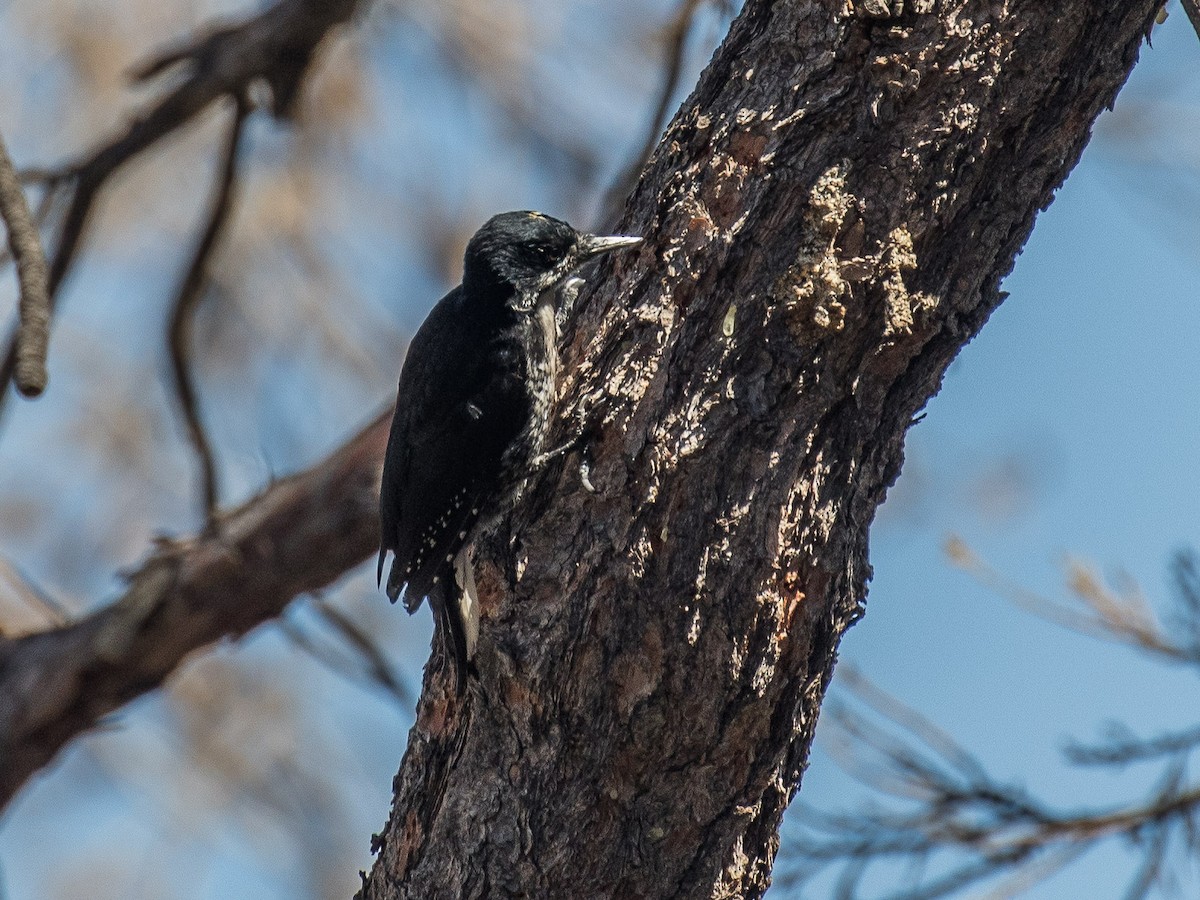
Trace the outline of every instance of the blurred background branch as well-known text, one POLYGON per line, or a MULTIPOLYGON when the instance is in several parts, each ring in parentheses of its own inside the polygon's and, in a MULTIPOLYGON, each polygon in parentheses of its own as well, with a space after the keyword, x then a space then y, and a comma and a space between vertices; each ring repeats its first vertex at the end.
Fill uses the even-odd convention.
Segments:
MULTIPOLYGON (((869 801, 858 811, 827 813, 802 805, 795 834, 783 847, 779 884, 798 889, 836 868, 837 897, 938 898, 987 884, 989 897, 1010 897, 1031 889, 1106 842, 1124 843, 1138 858, 1121 896, 1142 899, 1158 889, 1170 893, 1173 871, 1195 854, 1200 823, 1200 786, 1188 777, 1190 758, 1200 746, 1200 728, 1192 724, 1178 731, 1141 739, 1124 725, 1110 723, 1099 743, 1068 743, 1063 755, 1075 766, 1118 768, 1138 764, 1158 764, 1159 774, 1146 795, 1123 803, 1064 810, 990 774, 986 764, 941 729, 851 668, 840 668, 838 701, 827 703, 822 713, 832 754, 842 768, 868 790, 869 801)), ((1180 552, 1173 565, 1177 588, 1169 614, 1170 631, 1156 621, 1144 596, 1125 578, 1119 589, 1106 585, 1078 561, 1068 565, 1069 606, 1020 589, 989 567, 960 540, 951 539, 947 550, 955 563, 1023 609, 1077 631, 1128 646, 1154 662, 1200 666, 1192 639, 1200 632, 1196 553, 1180 552)))
POLYGON ((281 619, 280 626, 284 632, 296 645, 333 670, 353 682, 381 689, 405 710, 412 708, 417 700, 415 690, 396 671, 387 654, 375 639, 344 612, 340 610, 325 597, 318 594, 313 597, 313 607, 327 627, 323 631, 341 638, 342 651, 335 650, 321 637, 316 637, 297 622, 287 618, 281 619))
POLYGON ((167 338, 176 397, 202 475, 202 499, 206 520, 212 521, 218 507, 218 476, 211 443, 201 419, 196 392, 189 365, 190 348, 194 315, 208 282, 208 270, 212 257, 230 216, 237 177, 238 150, 249 105, 245 98, 238 94, 222 158, 219 179, 205 224, 186 274, 172 305, 167 338))
POLYGON ((698 13, 703 6, 710 6, 722 17, 731 19, 736 6, 729 0, 680 0, 668 24, 660 31, 658 41, 662 48, 661 84, 652 116, 649 121, 642 144, 626 166, 613 181, 605 195, 599 219, 599 230, 606 232, 616 226, 626 199, 636 184, 641 171, 649 160, 678 101, 680 82, 686 60, 686 43, 693 31, 698 13))
MULTIPOLYGON (((211 532, 188 540, 165 541, 128 579, 129 585, 121 599, 68 625, 3 642, 0 647, 0 801, 6 804, 25 780, 50 759, 64 743, 134 697, 161 684, 187 654, 226 635, 239 635, 279 613, 294 596, 323 588, 376 550, 378 543, 377 496, 389 415, 380 417, 335 454, 308 471, 277 482, 258 497, 220 517, 211 532)), ((369 643, 329 606, 322 611, 345 634, 354 634, 360 650, 369 643)))

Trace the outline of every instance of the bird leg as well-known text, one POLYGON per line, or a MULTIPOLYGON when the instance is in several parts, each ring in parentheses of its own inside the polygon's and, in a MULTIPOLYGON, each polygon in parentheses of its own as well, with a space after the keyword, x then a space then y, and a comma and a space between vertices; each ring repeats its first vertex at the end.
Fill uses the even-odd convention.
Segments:
POLYGON ((563 444, 552 450, 540 454, 531 462, 531 468, 535 470, 557 458, 566 454, 573 450, 578 450, 580 454, 579 476, 583 487, 590 493, 598 493, 590 478, 592 459, 592 439, 595 433, 594 426, 581 423, 573 436, 563 444))

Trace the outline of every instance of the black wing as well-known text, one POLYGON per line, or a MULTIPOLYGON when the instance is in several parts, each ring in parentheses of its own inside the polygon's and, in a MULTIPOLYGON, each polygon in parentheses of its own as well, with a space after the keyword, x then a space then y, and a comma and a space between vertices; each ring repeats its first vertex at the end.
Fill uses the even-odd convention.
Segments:
POLYGON ((413 339, 401 372, 397 403, 385 459, 381 495, 381 546, 378 569, 381 578, 386 551, 395 553, 386 591, 394 602, 405 589, 405 604, 411 613, 431 591, 438 580, 453 578, 449 562, 461 548, 481 510, 485 510, 498 481, 503 453, 524 424, 528 401, 515 370, 516 360, 505 349, 496 320, 488 322, 478 309, 464 310, 466 299, 458 287, 439 302, 413 339))

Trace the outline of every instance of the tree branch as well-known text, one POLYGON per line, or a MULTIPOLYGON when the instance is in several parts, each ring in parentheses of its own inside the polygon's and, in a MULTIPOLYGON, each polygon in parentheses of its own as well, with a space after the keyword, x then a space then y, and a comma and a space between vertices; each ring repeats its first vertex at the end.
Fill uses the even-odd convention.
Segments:
POLYGON ((374 687, 382 690, 406 712, 415 705, 415 696, 401 676, 395 672, 387 655, 374 638, 366 632, 345 613, 333 607, 317 594, 313 596, 313 609, 327 626, 322 632, 328 631, 339 637, 344 648, 342 652, 333 649, 329 644, 314 638, 296 621, 285 616, 280 618, 278 624, 284 634, 301 650, 336 674, 361 687, 374 687))
POLYGON ((412 692, 399 675, 395 673, 386 656, 376 641, 361 627, 346 614, 321 598, 317 598, 314 605, 317 612, 329 625, 359 656, 366 665, 366 675, 369 681, 382 688, 407 710, 414 706, 415 698, 412 692))
POLYGON ((1181 0, 1181 4, 1198 37, 1200 37, 1200 5, 1194 0, 1181 0))
MULTIPOLYGON (((805 809, 801 834, 786 846, 784 881, 803 884, 830 867, 841 866, 840 885, 850 897, 869 869, 882 862, 907 862, 912 873, 892 900, 938 897, 986 879, 1010 877, 988 896, 1013 897, 1018 888, 1048 877, 1102 841, 1124 840, 1141 859, 1124 897, 1144 897, 1164 879, 1167 848, 1193 848, 1200 823, 1200 784, 1188 784, 1185 775, 1190 757, 1200 748, 1200 729, 1195 726, 1149 738, 1137 738, 1126 725, 1109 723, 1100 743, 1069 743, 1063 752, 1070 764, 1116 768, 1149 762, 1163 765, 1158 787, 1148 796, 1112 809, 1064 812, 992 777, 980 761, 930 722, 851 670, 838 681, 881 725, 856 710, 837 705, 822 713, 837 734, 835 761, 852 776, 889 803, 870 802, 858 813, 827 814, 805 809), (925 865, 936 856, 944 862, 940 877, 929 876, 925 865)), ((1071 586, 1082 603, 1095 613, 1075 619, 1063 615, 1059 606, 1015 586, 983 562, 958 539, 947 544, 951 558, 985 584, 1034 613, 1086 634, 1125 643, 1160 663, 1200 665, 1200 656, 1186 660, 1179 634, 1194 636, 1200 628, 1200 586, 1195 552, 1181 551, 1173 562, 1177 590, 1170 629, 1158 623, 1136 585, 1125 585, 1122 594, 1111 593, 1080 564, 1072 564, 1071 586)))
POLYGON ((0 140, 0 214, 7 227, 9 249, 16 263, 20 291, 19 310, 19 323, 14 339, 14 365, 17 387, 24 396, 35 397, 42 393, 47 383, 46 360, 49 334, 50 300, 48 291, 46 262, 38 231, 33 222, 20 181, 2 140, 0 140))
POLYGON ((258 497, 219 517, 214 528, 190 539, 165 541, 131 577, 126 593, 114 603, 70 625, 12 640, 0 639, 0 804, 6 804, 29 776, 52 758, 60 747, 120 705, 157 686, 191 652, 225 636, 241 634, 279 613, 294 596, 320 589, 376 551, 378 487, 390 413, 379 418, 324 461, 302 473, 277 482, 258 497))
MULTIPOLYGON (((1173 834, 1187 847, 1200 820, 1200 785, 1186 784, 1182 757, 1193 745, 1172 748, 1176 759, 1167 767, 1157 789, 1146 799, 1109 809, 1061 811, 1028 795, 1022 790, 994 781, 978 759, 933 727, 918 714, 858 675, 843 682, 867 708, 888 722, 891 727, 874 726, 860 713, 839 707, 824 713, 848 739, 849 759, 838 761, 847 772, 875 791, 884 791, 901 804, 885 809, 874 803, 855 814, 825 814, 806 808, 800 820, 804 830, 785 847, 788 884, 805 884, 831 865, 843 867, 842 883, 851 897, 871 863, 906 860, 921 866, 940 854, 944 863, 936 875, 899 881, 889 900, 928 900, 1009 872, 1017 879, 1043 880, 1104 840, 1121 839, 1144 854, 1125 897, 1145 897, 1162 871, 1165 850, 1173 834)), ((1011 890, 993 896, 1013 896, 1011 890)))
POLYGON ((1200 604, 1188 592, 1188 565, 1194 565, 1194 558, 1184 554, 1176 560, 1175 568, 1179 589, 1171 628, 1164 628, 1143 595, 1134 588, 1123 593, 1107 586, 1089 567, 1073 560, 1068 567, 1068 584, 1075 604, 1059 602, 1032 592, 1013 582, 983 561, 959 538, 950 538, 945 549, 952 562, 1017 606, 1045 620, 1084 634, 1131 647, 1173 663, 1200 667, 1200 604))

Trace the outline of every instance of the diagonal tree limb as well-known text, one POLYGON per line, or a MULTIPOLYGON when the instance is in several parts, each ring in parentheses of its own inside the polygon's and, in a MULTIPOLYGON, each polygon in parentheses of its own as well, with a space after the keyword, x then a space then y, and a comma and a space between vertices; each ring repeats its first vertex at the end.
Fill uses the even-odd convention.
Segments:
MULTIPOLYGON (((291 114, 302 81, 321 41, 332 29, 351 18, 361 0, 281 0, 276 5, 238 25, 219 28, 188 47, 173 49, 159 62, 147 63, 137 75, 149 77, 171 67, 186 64, 189 69, 186 78, 148 111, 131 122, 124 132, 80 161, 68 165, 54 175, 74 182, 70 205, 59 228, 49 268, 48 283, 51 315, 58 291, 75 258, 99 190, 117 169, 165 136, 180 128, 222 96, 245 96, 252 83, 263 79, 272 89, 272 111, 281 118, 291 114)), ((0 414, 4 407, 9 382, 13 379, 17 361, 15 331, 0 367, 0 414)))
POLYGON ((6 804, 24 782, 72 738, 127 701, 157 687, 189 653, 223 637, 240 635, 278 614, 294 596, 323 588, 375 551, 378 544, 377 506, 380 475, 390 409, 330 456, 304 472, 279 481, 257 497, 219 517, 218 527, 188 539, 165 541, 130 578, 128 589, 118 601, 68 626, 12 640, 0 639, 0 805, 6 804))
POLYGON ((342 648, 341 653, 325 642, 316 639, 296 621, 285 615, 279 618, 278 624, 282 632, 293 644, 332 672, 358 686, 381 689, 398 705, 407 710, 415 706, 415 695, 395 669, 387 655, 377 641, 345 613, 332 607, 318 592, 314 592, 312 607, 326 625, 326 629, 342 648))
POLYGON ((211 521, 217 512, 218 498, 218 483, 213 450, 199 413, 195 387, 189 365, 191 338, 195 312, 208 281, 209 264, 231 214, 237 174, 239 146, 245 120, 250 108, 244 97, 238 94, 233 118, 222 156, 222 163, 217 185, 206 225, 197 244, 191 262, 173 303, 168 328, 167 338, 174 389, 193 450, 200 467, 202 479, 202 496, 206 520, 211 521))
POLYGON ((33 221, 20 181, 2 140, 0 140, 0 215, 6 224, 10 251, 16 263, 19 286, 19 323, 14 340, 14 368, 17 387, 24 396, 33 397, 40 395, 47 384, 46 360, 48 345, 50 309, 46 261, 38 231, 33 221))

